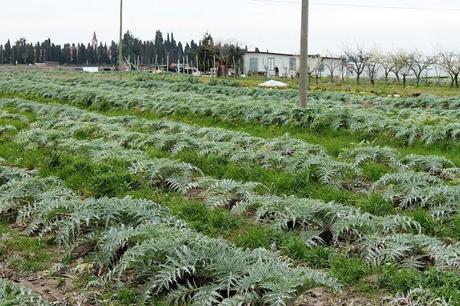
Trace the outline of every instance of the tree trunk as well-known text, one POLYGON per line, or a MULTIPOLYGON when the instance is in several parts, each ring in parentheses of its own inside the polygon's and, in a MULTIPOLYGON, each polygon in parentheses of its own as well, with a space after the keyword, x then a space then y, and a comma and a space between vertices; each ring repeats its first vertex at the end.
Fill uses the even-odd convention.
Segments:
POLYGON ((403 75, 403 88, 406 88, 406 75, 403 75))
POLYGON ((334 76, 332 71, 330 76, 331 78, 331 83, 334 84, 334 76))
POLYGON ((357 74, 357 78, 356 76, 357 81, 357 85, 360 85, 360 74, 357 74))
POLYGON ((421 74, 416 74, 416 86, 419 87, 421 78, 421 74))
POLYGON ((388 84, 389 71, 385 71, 385 84, 388 84))

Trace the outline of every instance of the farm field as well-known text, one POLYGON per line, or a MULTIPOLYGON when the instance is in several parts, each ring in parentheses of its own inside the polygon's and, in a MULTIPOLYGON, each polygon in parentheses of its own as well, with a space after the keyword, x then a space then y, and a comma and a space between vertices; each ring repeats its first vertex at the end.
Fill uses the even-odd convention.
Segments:
MULTIPOLYGON (((353 78, 338 79, 336 78, 332 84, 330 77, 321 76, 317 80, 314 76, 310 80, 310 86, 312 90, 319 91, 333 91, 352 94, 363 95, 374 95, 385 96, 398 95, 404 97, 416 96, 422 94, 426 95, 449 96, 458 96, 460 92, 459 88, 452 87, 448 84, 448 80, 444 78, 440 80, 433 78, 429 78, 417 86, 415 82, 409 84, 404 88, 403 84, 396 81, 386 82, 383 80, 376 80, 374 86, 369 82, 364 81, 358 85, 353 78)), ((244 78, 238 78, 236 81, 243 87, 255 87, 268 79, 264 76, 249 76, 244 78)), ((290 89, 298 89, 298 78, 291 79, 283 77, 275 78, 274 79, 287 83, 290 89)), ((210 78, 202 77, 204 83, 209 82, 210 78)))
POLYGON ((307 109, 296 108, 297 94, 295 89, 272 90, 238 86, 236 82, 215 80, 205 84, 197 79, 173 75, 131 74, 120 82, 115 74, 94 75, 64 72, 5 72, 0 74, 0 271, 0 299, 10 305, 47 305, 52 303, 90 305, 460 305, 460 98, 453 96, 384 97, 327 91, 313 91, 307 109))

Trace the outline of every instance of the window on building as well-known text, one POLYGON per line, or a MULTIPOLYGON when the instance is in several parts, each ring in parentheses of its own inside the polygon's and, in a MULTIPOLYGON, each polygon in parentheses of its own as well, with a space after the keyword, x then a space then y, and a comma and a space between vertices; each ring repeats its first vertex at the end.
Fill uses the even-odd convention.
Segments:
POLYGON ((267 61, 267 66, 269 71, 273 71, 276 65, 275 60, 275 58, 268 58, 267 61))
POLYGON ((297 69, 297 59, 294 57, 290 58, 289 59, 289 70, 292 71, 296 71, 297 69))
POLYGON ((250 58, 249 65, 249 71, 252 72, 258 72, 258 59, 254 57, 255 58, 250 58))

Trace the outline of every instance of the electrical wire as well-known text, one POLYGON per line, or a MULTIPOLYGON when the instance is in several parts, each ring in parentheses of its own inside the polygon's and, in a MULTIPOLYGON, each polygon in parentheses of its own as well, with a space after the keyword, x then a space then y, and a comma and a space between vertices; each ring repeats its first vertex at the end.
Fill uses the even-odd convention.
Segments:
MULTIPOLYGON (((430 7, 422 7, 400 6, 373 5, 363 4, 340 3, 326 2, 312 2, 311 5, 314 6, 321 6, 340 7, 361 8, 384 9, 398 10, 429 11, 443 11, 460 12, 460 8, 452 8, 430 7)), ((273 4, 292 4, 299 5, 302 3, 297 1, 281 0, 250 0, 254 2, 273 4)))

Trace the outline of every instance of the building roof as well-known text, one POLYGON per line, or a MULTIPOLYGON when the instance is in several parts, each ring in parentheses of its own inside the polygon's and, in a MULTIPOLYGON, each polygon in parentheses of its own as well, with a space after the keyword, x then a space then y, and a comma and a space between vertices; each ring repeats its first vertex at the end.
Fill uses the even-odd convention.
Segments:
POLYGON ((292 57, 299 56, 298 54, 294 54, 280 53, 267 52, 259 51, 261 52, 252 51, 248 51, 244 53, 247 54, 258 54, 275 55, 284 56, 288 56, 292 57))
POLYGON ((343 60, 343 58, 338 57, 324 56, 322 57, 323 61, 324 59, 329 60, 343 60))
POLYGON ((96 33, 94 30, 93 37, 91 43, 93 47, 93 48, 97 48, 98 41, 97 38, 96 33))
MULTIPOLYGON (((283 56, 296 57, 301 56, 298 54, 280 53, 274 52, 268 52, 259 51, 261 52, 252 51, 248 51, 244 53, 247 54, 255 54, 272 55, 283 56)), ((315 55, 310 54, 309 57, 319 57, 322 55, 318 54, 313 54, 315 55)))

